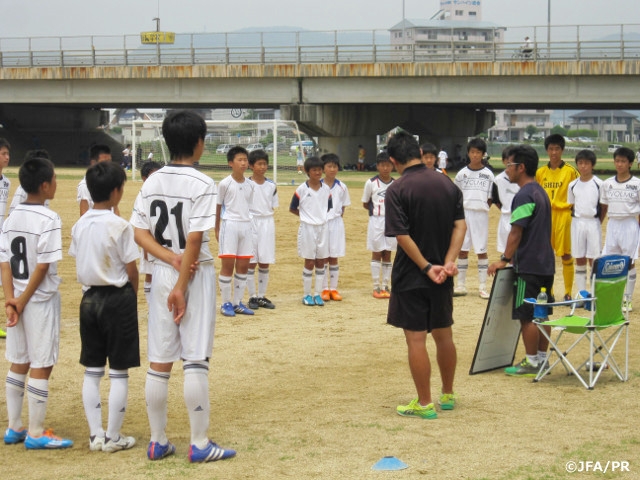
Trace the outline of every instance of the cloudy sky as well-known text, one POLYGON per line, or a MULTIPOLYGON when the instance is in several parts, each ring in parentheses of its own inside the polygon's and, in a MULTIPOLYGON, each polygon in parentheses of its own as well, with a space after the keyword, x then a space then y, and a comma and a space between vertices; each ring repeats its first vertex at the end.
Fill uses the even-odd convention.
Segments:
MULTIPOLYGON (((0 38, 36 36, 107 35, 137 34, 141 31, 155 30, 154 17, 161 16, 161 29, 178 33, 229 32, 248 27, 267 28, 283 26, 318 30, 386 29, 402 20, 403 3, 406 18, 427 19, 439 9, 439 0, 170 0, 0 0, 0 38)), ((551 25, 601 24, 640 23, 640 11, 637 0, 551 0, 551 25)), ((546 25, 548 0, 480 0, 482 4, 482 20, 497 23, 508 27, 546 25)))

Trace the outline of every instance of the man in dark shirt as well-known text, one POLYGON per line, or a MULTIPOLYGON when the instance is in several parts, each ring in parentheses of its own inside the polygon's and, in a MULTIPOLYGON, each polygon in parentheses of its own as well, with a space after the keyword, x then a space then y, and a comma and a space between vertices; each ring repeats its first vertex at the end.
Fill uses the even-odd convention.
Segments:
POLYGON ((452 276, 457 274, 456 260, 466 232, 462 193, 446 176, 426 168, 421 161, 419 145, 412 135, 402 132, 390 138, 387 149, 390 159, 402 176, 388 187, 385 199, 385 235, 397 237, 398 247, 392 271, 392 289, 387 320, 389 324, 403 329, 408 348, 409 366, 419 396, 408 404, 397 407, 397 414, 430 419, 437 418, 430 388, 431 366, 426 346, 427 333, 431 333, 436 344, 438 364, 442 380, 442 388, 439 402, 441 410, 453 410, 456 398, 453 389, 453 383, 456 365, 456 350, 452 339, 453 285, 452 276))
POLYGON ((520 364, 505 369, 506 375, 532 377, 536 375, 541 364, 546 361, 548 342, 533 322, 533 306, 524 302, 524 298, 535 298, 544 286, 549 296, 549 301, 553 301, 551 295, 555 271, 555 256, 551 243, 551 207, 548 195, 535 180, 535 176, 538 164, 538 155, 531 146, 521 145, 511 149, 506 165, 506 171, 510 181, 519 185, 520 189, 513 198, 511 221, 512 226, 504 253, 498 261, 489 266, 488 274, 493 275, 498 270, 513 262, 517 280, 514 292, 514 301, 513 318, 521 322, 523 344, 525 348, 526 356, 520 364))

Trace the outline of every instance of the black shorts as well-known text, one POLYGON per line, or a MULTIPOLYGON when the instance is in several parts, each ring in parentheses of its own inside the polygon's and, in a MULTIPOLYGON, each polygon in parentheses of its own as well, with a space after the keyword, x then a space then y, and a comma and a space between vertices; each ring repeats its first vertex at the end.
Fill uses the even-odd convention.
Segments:
POLYGON ((387 323, 396 327, 412 331, 425 331, 430 332, 434 329, 450 327, 453 323, 453 286, 442 288, 425 288, 398 292, 392 290, 388 310, 387 323))
POLYGON ((137 297, 130 283, 126 285, 120 288, 114 286, 96 287, 89 288, 83 295, 80 307, 80 330, 81 346, 80 363, 86 367, 104 367, 108 357, 110 369, 122 370, 140 366, 139 338, 137 308, 137 297))
MULTIPOLYGON (((534 305, 523 302, 525 298, 531 298, 535 299, 539 294, 542 287, 546 288, 549 304, 555 301, 552 293, 552 289, 554 281, 554 276, 544 276, 524 274, 517 274, 514 286, 512 318, 516 320, 532 321, 534 317, 534 305)), ((552 307, 548 307, 548 315, 553 313, 552 307)))

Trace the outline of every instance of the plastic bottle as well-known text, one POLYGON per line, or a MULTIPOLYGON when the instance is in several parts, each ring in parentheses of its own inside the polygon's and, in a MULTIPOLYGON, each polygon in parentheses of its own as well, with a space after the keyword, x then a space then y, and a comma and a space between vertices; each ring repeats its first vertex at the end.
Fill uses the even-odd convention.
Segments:
POLYGON ((539 293, 536 298, 536 304, 534 307, 534 318, 545 319, 548 317, 547 308, 546 304, 548 303, 548 296, 546 292, 546 288, 542 287, 539 293))

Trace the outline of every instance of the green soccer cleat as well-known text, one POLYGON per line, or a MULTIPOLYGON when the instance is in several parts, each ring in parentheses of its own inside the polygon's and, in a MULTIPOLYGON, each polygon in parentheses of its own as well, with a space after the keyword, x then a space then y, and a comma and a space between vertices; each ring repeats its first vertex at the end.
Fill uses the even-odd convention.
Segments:
POLYGON ((424 407, 420 405, 417 398, 416 398, 407 405, 399 405, 396 410, 399 415, 403 416, 407 416, 418 417, 424 419, 437 419, 437 413, 434 405, 435 404, 431 403, 424 407))

